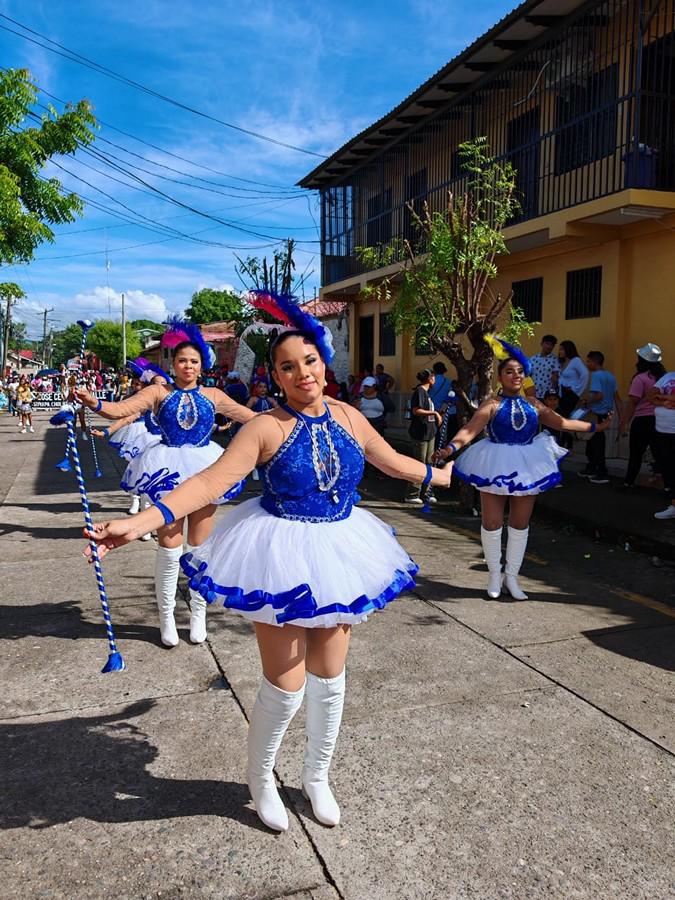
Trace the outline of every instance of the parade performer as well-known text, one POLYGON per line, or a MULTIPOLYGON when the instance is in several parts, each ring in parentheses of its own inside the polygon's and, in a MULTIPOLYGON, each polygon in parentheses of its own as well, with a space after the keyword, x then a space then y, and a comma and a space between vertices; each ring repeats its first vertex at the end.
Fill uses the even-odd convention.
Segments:
MULTIPOLYGON (((155 502, 182 482, 211 465, 224 451, 210 440, 216 410, 241 423, 256 416, 253 412, 231 400, 217 388, 199 388, 198 381, 201 371, 211 367, 213 360, 212 351, 205 343, 197 327, 175 318, 161 340, 161 345, 171 349, 175 381, 173 385, 155 384, 118 403, 98 401, 86 391, 77 391, 78 396, 85 405, 109 419, 117 419, 132 415, 136 417, 148 411, 154 412, 161 430, 161 440, 130 461, 120 483, 124 489, 155 502)), ((159 612, 161 641, 167 647, 177 646, 179 640, 174 618, 175 598, 183 540, 183 516, 175 521, 158 528, 158 547, 155 571, 156 598, 159 612)), ((193 547, 202 543, 210 534, 216 504, 226 502, 241 490, 241 484, 208 503, 190 510, 187 532, 188 544, 193 547)), ((206 638, 206 602, 196 591, 191 591, 190 616, 190 641, 201 644, 206 638)), ((146 529, 136 537, 149 533, 155 529, 146 529)))
POLYGON ((218 602, 254 622, 264 675, 250 719, 248 747, 248 783, 259 818, 271 829, 284 832, 288 827, 287 813, 275 785, 273 767, 283 737, 305 694, 307 699, 307 740, 301 782, 318 822, 330 826, 338 824, 341 813, 329 786, 328 772, 339 731, 345 692, 345 665, 351 628, 411 587, 418 567, 396 540, 391 529, 369 512, 353 506, 354 491, 363 474, 364 458, 394 478, 448 487, 451 474, 395 452, 361 414, 345 403, 324 396, 325 370, 334 353, 323 325, 299 309, 291 298, 255 294, 251 300, 293 327, 277 336, 270 353, 274 379, 283 393, 281 407, 258 416, 242 428, 217 463, 135 517, 96 526, 87 536, 97 540, 101 554, 132 540, 141 532, 177 519, 209 502, 258 465, 264 494, 247 501, 218 522, 211 538, 181 561, 192 585, 211 602, 218 602), (262 561, 258 548, 266 547, 262 561))
POLYGON ((435 453, 435 461, 447 460, 466 446, 455 462, 455 474, 481 492, 481 540, 489 572, 487 592, 491 599, 499 598, 503 585, 515 601, 528 599, 518 583, 518 576, 527 546, 530 519, 537 494, 561 482, 560 461, 567 453, 548 432, 538 433, 540 423, 557 431, 586 432, 603 431, 609 426, 610 418, 599 424, 564 418, 537 400, 524 397, 521 392, 524 380, 529 374, 529 360, 520 350, 499 339, 489 337, 498 359, 498 380, 501 387, 501 395, 485 400, 467 424, 459 430, 447 447, 435 453), (503 520, 507 499, 509 503, 508 536, 504 577, 501 570, 503 520), (488 436, 467 447, 485 428, 488 436))
MULTIPOLYGON (((160 442, 161 432, 152 411, 148 410, 141 416, 131 415, 125 418, 114 421, 112 425, 103 427, 91 427, 92 436, 108 438, 109 445, 118 452, 119 456, 129 462, 136 458, 150 446, 160 442)), ((141 356, 135 360, 127 360, 127 369, 132 373, 131 386, 132 395, 146 387, 155 384, 168 384, 172 382, 171 377, 159 367, 141 356)), ((129 514, 136 514, 141 507, 141 496, 137 493, 131 491, 131 503, 128 510, 129 514)), ((147 533, 140 538, 145 542, 152 537, 147 533)))

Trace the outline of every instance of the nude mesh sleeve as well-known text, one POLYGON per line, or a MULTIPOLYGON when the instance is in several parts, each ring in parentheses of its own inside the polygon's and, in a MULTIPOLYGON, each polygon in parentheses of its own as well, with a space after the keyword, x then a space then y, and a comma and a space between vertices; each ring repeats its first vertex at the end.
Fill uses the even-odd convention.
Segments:
POLYGON ((160 385, 152 385, 143 389, 127 399, 117 402, 102 401, 101 409, 96 411, 106 419, 120 419, 129 416, 136 418, 142 413, 154 407, 166 394, 166 390, 160 385))
POLYGON ((204 394, 213 402, 218 412, 235 421, 240 423, 244 423, 257 416, 251 409, 238 403, 230 398, 224 391, 216 388, 210 388, 208 389, 202 389, 204 394))

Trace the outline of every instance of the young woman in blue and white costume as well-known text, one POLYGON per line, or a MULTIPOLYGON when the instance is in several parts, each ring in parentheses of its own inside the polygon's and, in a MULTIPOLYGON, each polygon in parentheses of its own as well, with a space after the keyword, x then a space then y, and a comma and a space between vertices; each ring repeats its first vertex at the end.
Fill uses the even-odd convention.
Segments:
POLYGON ((345 690, 345 666, 351 627, 413 585, 417 566, 395 539, 391 529, 370 513, 353 506, 353 493, 361 478, 365 459, 394 478, 448 487, 451 474, 447 470, 435 469, 395 452, 359 412, 343 402, 324 397, 325 370, 332 353, 316 325, 312 332, 287 331, 278 337, 271 351, 274 378, 286 397, 280 408, 262 414, 242 428, 218 462, 165 497, 160 505, 131 518, 96 526, 91 536, 99 543, 101 553, 135 539, 136 535, 206 504, 258 465, 264 487, 262 498, 249 499, 220 520, 209 540, 181 561, 184 569, 208 601, 220 603, 254 622, 264 675, 251 716, 248 747, 248 783, 259 818, 269 827, 280 832, 288 829, 288 817, 275 785, 273 770, 281 740, 305 695, 307 699, 307 742, 300 782, 318 820, 329 827, 339 823, 340 811, 328 783, 328 772, 340 726, 345 690), (267 549, 263 559, 258 552, 261 545, 267 549))
POLYGON ((447 460, 460 450, 467 447, 456 459, 454 471, 463 480, 476 487, 481 494, 481 541, 489 572, 487 592, 492 600, 499 597, 504 586, 514 600, 528 599, 517 581, 527 545, 530 519, 537 494, 554 486, 561 481, 559 462, 568 452, 559 446, 548 432, 539 432, 539 422, 559 431, 582 432, 606 429, 608 422, 597 425, 579 420, 565 419, 538 401, 529 401, 520 393, 530 362, 518 349, 508 346, 498 366, 498 378, 502 391, 501 395, 484 401, 470 420, 445 448, 436 453, 435 461, 447 460), (503 522, 507 499, 509 503, 508 536, 504 577, 501 568, 503 522), (488 436, 475 444, 470 444, 485 429, 488 436))
MULTIPOLYGON (((202 369, 212 366, 212 352, 204 342, 197 328, 179 320, 174 322, 162 338, 163 346, 171 347, 175 383, 149 386, 128 399, 115 403, 98 401, 86 391, 78 391, 78 396, 84 404, 110 419, 141 415, 149 411, 154 413, 162 433, 161 440, 130 461, 122 480, 122 487, 152 502, 158 501, 175 487, 208 467, 220 457, 223 449, 210 440, 216 411, 240 423, 255 417, 253 412, 238 404, 217 388, 199 388, 198 379, 202 369)), ((159 612, 161 642, 168 647, 175 647, 179 640, 174 618, 176 590, 183 547, 184 518, 157 528, 158 546, 155 569, 156 598, 159 612)), ((242 485, 233 485, 232 489, 191 510, 187 520, 188 550, 202 543, 210 535, 216 505, 231 499, 241 490, 242 485)), ((190 614, 190 641, 201 644, 206 638, 206 602, 196 591, 191 591, 190 614)), ((139 537, 153 530, 147 528, 139 537)))
MULTIPOLYGON (((144 415, 138 417, 133 415, 117 420, 111 426, 99 427, 92 427, 91 432, 93 436, 108 438, 109 445, 118 452, 119 456, 128 462, 136 458, 150 446, 159 442, 161 438, 161 431, 152 412, 148 410, 144 415)), ((168 384, 172 382, 171 377, 160 368, 143 357, 127 361, 127 368, 132 374, 131 389, 134 394, 151 384, 168 384)), ((139 493, 131 492, 131 502, 128 512, 133 515, 139 511, 141 499, 139 493)), ((143 539, 149 539, 150 535, 143 535, 143 539)))

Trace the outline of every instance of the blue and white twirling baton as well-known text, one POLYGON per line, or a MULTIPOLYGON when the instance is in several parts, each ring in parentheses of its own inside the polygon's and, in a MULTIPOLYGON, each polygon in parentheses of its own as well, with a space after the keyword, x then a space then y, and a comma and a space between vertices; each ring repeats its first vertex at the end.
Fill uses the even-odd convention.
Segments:
MULTIPOLYGON (((110 652, 107 662, 101 671, 104 673, 122 670, 126 667, 121 653, 117 650, 104 581, 96 541, 90 540, 91 553, 96 575, 97 584, 103 613, 110 652)), ((88 531, 93 531, 93 522, 91 516, 88 498, 84 482, 75 435, 74 421, 75 415, 73 409, 69 407, 61 410, 49 420, 52 425, 59 425, 66 424, 69 436, 69 444, 78 485, 84 516, 85 524, 88 531)))
MULTIPOLYGON (((92 438, 91 443, 92 454, 95 470, 94 477, 98 478, 102 476, 97 459, 96 443, 91 434, 92 422, 92 414, 89 408, 86 408, 85 414, 86 422, 90 437, 92 438)), ((91 321, 86 319, 76 321, 82 330, 82 339, 79 359, 80 363, 78 372, 81 376, 83 369, 83 362, 86 343, 86 337, 88 332, 93 325, 91 321)))

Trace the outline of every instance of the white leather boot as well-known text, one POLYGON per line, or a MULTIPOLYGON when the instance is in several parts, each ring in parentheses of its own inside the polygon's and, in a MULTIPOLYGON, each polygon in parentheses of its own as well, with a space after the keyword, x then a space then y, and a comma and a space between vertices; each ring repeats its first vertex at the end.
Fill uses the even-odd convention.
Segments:
POLYGON ((263 677, 251 715, 248 738, 248 784, 257 814, 265 825, 274 831, 287 831, 289 826, 287 813, 276 787, 273 770, 277 753, 287 728, 301 704, 305 690, 304 684, 297 692, 288 692, 276 687, 263 677))
MULTIPOLYGON (((207 604, 205 599, 195 590, 189 588, 190 604, 190 641, 195 644, 203 643, 206 639, 207 635, 206 624, 206 612, 207 604)), ((188 544, 185 547, 185 553, 191 552, 197 549, 193 546, 188 544)))
POLYGON ((514 600, 528 600, 528 595, 523 592, 518 582, 518 576, 526 550, 528 540, 529 528, 523 529, 516 529, 509 526, 508 531, 504 585, 514 600))
POLYGON ((345 670, 341 674, 333 678, 320 678, 308 672, 306 686, 307 707, 306 716, 307 742, 301 781, 304 795, 310 802, 316 819, 324 825, 334 826, 340 823, 340 810, 331 790, 328 780, 328 772, 338 735, 342 716, 345 691, 345 670))
POLYGON ((128 510, 128 514, 133 515, 137 514, 140 509, 140 496, 136 494, 132 494, 131 502, 128 510))
POLYGON ((502 551, 501 541, 502 535, 502 528, 490 531, 481 526, 481 542, 489 573, 489 577, 487 591, 488 596, 492 599, 500 598, 502 586, 501 561, 502 551))
POLYGON ((155 577, 156 599, 159 613, 161 642, 168 647, 175 647, 179 641, 174 618, 175 601, 179 569, 179 559, 183 551, 182 545, 175 548, 167 548, 158 546, 155 568, 155 577))

